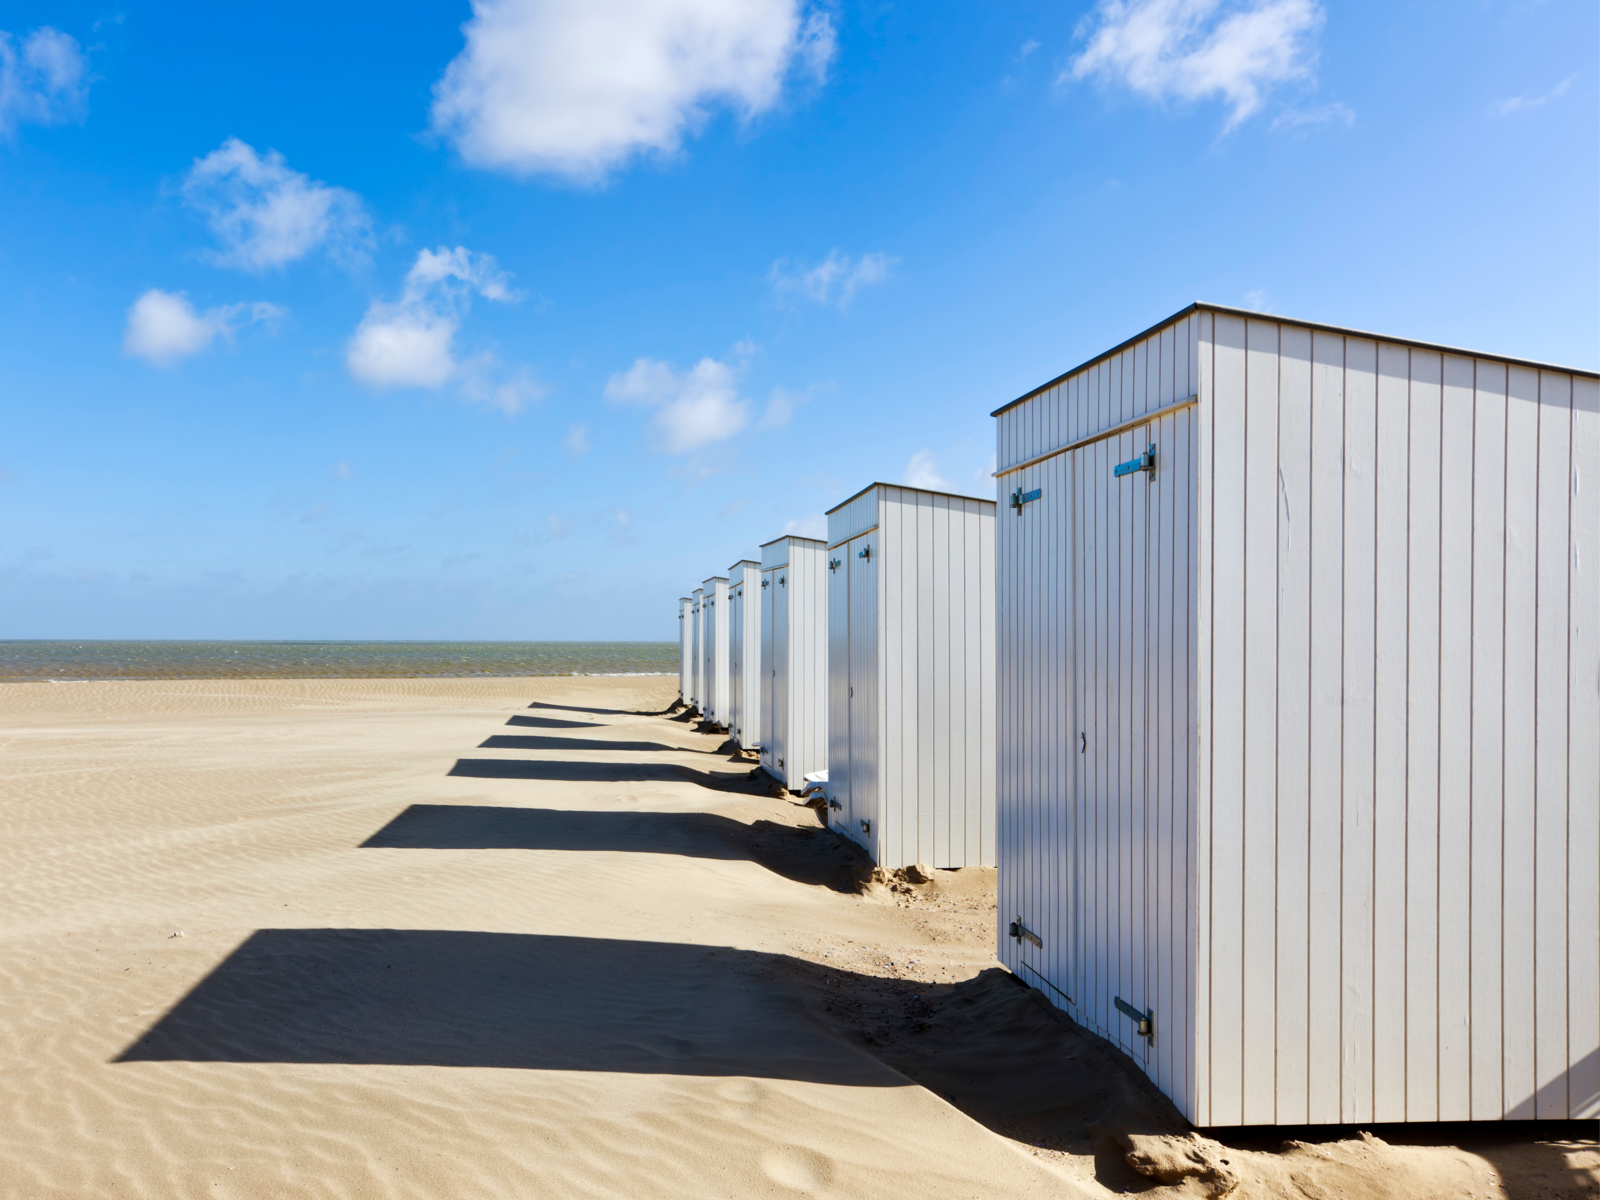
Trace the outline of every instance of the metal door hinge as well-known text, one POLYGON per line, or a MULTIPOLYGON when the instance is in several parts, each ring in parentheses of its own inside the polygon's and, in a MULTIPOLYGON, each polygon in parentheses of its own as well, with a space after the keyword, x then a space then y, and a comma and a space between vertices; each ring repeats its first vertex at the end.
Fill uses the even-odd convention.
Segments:
POLYGON ((1156 464, 1156 445, 1152 442, 1145 453, 1134 459, 1115 465, 1113 473, 1116 478, 1140 472, 1148 472, 1153 476, 1156 464))
POLYGON ((1019 487, 1010 497, 1010 506, 1016 510, 1018 516, 1022 515, 1023 506, 1027 503, 1040 499, 1042 490, 1038 488, 1025 492, 1019 487))
POLYGON ((871 823, 870 819, 861 819, 859 823, 864 835, 871 836, 871 823))
POLYGON ((837 570, 842 564, 839 559, 833 558, 835 559, 830 559, 828 565, 831 572, 836 572, 837 570))
POLYGON ((764 579, 761 584, 762 588, 764 589, 768 587, 770 581, 764 579))
POLYGON ((1138 1036, 1153 1040, 1153 1010, 1142 1011, 1120 997, 1114 997, 1114 1004, 1117 1009, 1126 1016, 1138 1022, 1137 1031, 1138 1036))
POLYGON ((871 549, 870 545, 866 545, 858 554, 858 558, 870 560, 871 556, 871 549))
POLYGON ((1019 918, 1010 923, 1009 936, 1020 941, 1025 941, 1041 949, 1043 948, 1043 941, 1037 934, 1026 928, 1019 918))
POLYGON ((786 586, 786 577, 780 577, 779 584, 780 582, 780 586, 786 586))

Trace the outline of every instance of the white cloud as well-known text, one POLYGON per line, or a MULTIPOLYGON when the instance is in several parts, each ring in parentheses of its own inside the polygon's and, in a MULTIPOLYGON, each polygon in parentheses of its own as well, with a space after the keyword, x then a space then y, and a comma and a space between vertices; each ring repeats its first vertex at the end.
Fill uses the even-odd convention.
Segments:
POLYGON ((219 337, 231 338, 238 329, 256 322, 270 322, 282 315, 282 309, 264 302, 213 307, 200 314, 183 294, 150 289, 138 298, 129 310, 124 338, 124 351, 158 366, 169 366, 206 348, 219 337))
POLYGON ((564 442, 566 449, 575 456, 585 454, 589 450, 588 429, 584 424, 574 423, 569 427, 564 442))
POLYGON ((825 540, 827 536, 827 519, 824 514, 818 513, 787 521, 782 528, 779 536, 798 536, 825 540))
POLYGON ((1312 40, 1325 18, 1316 0, 1104 0, 1079 29, 1089 42, 1062 77, 1120 83, 1154 100, 1194 101, 1217 95, 1232 105, 1225 129, 1231 129, 1259 109, 1264 91, 1273 85, 1309 75, 1316 57, 1312 40))
POLYGON ((798 405, 804 400, 804 396, 798 396, 781 387, 774 387, 770 394, 768 404, 756 427, 763 431, 771 431, 782 427, 788 423, 798 405))
POLYGON ((0 30, 0 136, 9 136, 21 124, 51 125, 82 121, 86 117, 89 83, 87 60, 75 38, 47 26, 35 30, 18 43, 13 35, 0 30))
POLYGON ((1577 76, 1573 75, 1566 78, 1549 91, 1538 95, 1525 94, 1509 98, 1494 106, 1493 112, 1497 115, 1505 116, 1516 112, 1539 107, 1564 94, 1577 76))
POLYGON ((951 490, 951 486, 937 471, 932 455, 926 451, 917 451, 910 459, 903 475, 903 483, 908 486, 932 490, 947 491, 951 490))
POLYGON ((614 402, 655 408, 651 423, 651 437, 656 448, 664 453, 681 454, 736 435, 749 421, 749 403, 739 397, 735 370, 727 364, 708 357, 680 374, 668 363, 640 357, 628 371, 612 375, 605 386, 604 397, 614 402))
POLYGON ((180 188, 185 202, 202 213, 224 248, 213 259, 220 264, 258 271, 287 264, 323 247, 341 262, 359 258, 369 246, 371 222, 359 197, 348 190, 322 183, 288 167, 282 154, 270 149, 264 156, 239 139, 230 137, 216 150, 195 162, 180 188))
POLYGON ((748 118, 774 106, 787 76, 796 71, 821 79, 835 51, 834 29, 825 11, 804 12, 802 0, 475 0, 473 17, 462 27, 467 43, 436 85, 431 124, 473 165, 523 174, 544 173, 595 182, 639 152, 671 153, 706 120, 711 105, 722 102, 748 118))
POLYGON ((792 266, 787 259, 779 259, 773 264, 768 277, 776 297, 786 302, 802 299, 825 305, 835 304, 842 309, 847 308, 860 288, 884 281, 895 260, 883 253, 873 252, 854 258, 834 248, 822 262, 813 267, 792 266))
POLYGON ((1355 113, 1346 105, 1341 102, 1333 102, 1304 109, 1287 109, 1275 117, 1270 127, 1271 132, 1300 131, 1326 125, 1354 125, 1355 113))
POLYGON ((546 535, 552 539, 561 539, 572 534, 574 528, 571 524, 555 514, 550 514, 547 519, 546 526, 546 535))
POLYGON ((1265 289, 1255 289, 1245 293, 1244 297, 1246 306, 1253 311, 1267 313, 1271 311, 1268 295, 1265 289))
MULTIPOLYGON (((482 398, 482 376, 467 373, 475 364, 464 364, 455 358, 454 339, 473 292, 499 302, 513 299, 504 276, 491 256, 473 253, 460 246, 453 249, 422 250, 407 275, 398 301, 372 303, 347 347, 346 366, 355 378, 374 387, 440 387, 465 375, 474 400, 482 398)), ((514 412, 521 402, 500 405, 514 412)), ((503 399, 516 400, 516 393, 503 399)))

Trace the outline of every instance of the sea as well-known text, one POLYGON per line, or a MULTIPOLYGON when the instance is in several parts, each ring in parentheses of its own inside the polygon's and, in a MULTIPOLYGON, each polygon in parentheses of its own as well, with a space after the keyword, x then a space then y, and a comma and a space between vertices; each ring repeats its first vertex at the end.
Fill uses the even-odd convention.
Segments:
POLYGON ((637 676, 677 674, 679 648, 675 642, 260 641, 0 640, 0 682, 109 680, 547 676, 637 676))

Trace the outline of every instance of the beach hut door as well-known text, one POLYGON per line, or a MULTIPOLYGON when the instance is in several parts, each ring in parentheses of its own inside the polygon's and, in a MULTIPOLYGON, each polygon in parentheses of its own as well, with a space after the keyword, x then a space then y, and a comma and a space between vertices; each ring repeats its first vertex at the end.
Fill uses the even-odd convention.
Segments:
POLYGON ((877 749, 878 633, 877 610, 878 535, 874 533, 856 538, 847 544, 847 565, 849 573, 849 686, 847 695, 850 747, 849 751, 851 784, 848 814, 850 835, 868 849, 876 861, 881 842, 877 808, 878 774, 877 749))

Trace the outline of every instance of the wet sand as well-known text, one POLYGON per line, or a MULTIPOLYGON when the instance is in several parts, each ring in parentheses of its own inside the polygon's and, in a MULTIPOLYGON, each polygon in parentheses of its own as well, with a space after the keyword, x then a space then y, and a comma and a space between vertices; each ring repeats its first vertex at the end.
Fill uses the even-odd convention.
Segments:
POLYGON ((860 855, 718 748, 722 738, 665 715, 676 680, 539 678, 9 684, 0 697, 0 1197, 1071 1196, 1088 1195, 1595 1196, 1594 1130, 1571 1126, 1294 1131, 1195 1139, 1139 1075, 993 964, 993 872, 935 872, 931 884, 872 878, 860 855))

